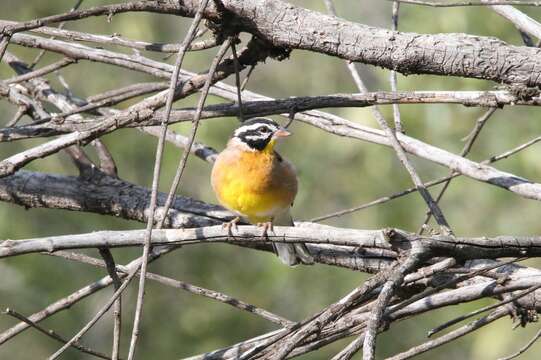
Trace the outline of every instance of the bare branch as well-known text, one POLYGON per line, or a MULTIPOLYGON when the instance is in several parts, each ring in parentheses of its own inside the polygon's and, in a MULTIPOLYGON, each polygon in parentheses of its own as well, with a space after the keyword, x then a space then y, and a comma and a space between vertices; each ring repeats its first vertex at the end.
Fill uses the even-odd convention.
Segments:
MULTIPOLYGON (((490 8, 495 12, 510 21, 518 29, 539 39, 541 39, 541 24, 514 7, 510 6, 494 5, 490 5, 490 8)), ((488 0, 481 0, 482 3, 486 3, 491 2, 488 0)))
MULTIPOLYGON (((165 116, 162 121, 159 139, 156 150, 150 201, 150 214, 148 218, 141 265, 138 292, 128 357, 128 360, 134 359, 136 347, 139 335, 139 330, 143 307, 145 292, 146 275, 151 244, 152 230, 154 226, 156 209, 158 196, 158 191, 163 153, 169 118, 175 96, 179 74, 186 50, 193 39, 202 17, 202 14, 209 0, 202 0, 192 23, 178 52, 174 69, 171 76, 169 88, 167 92, 165 116)), ((204 86, 208 86, 213 78, 218 60, 209 73, 204 86)), ((166 201, 166 209, 164 213, 163 219, 158 222, 160 225, 164 222, 168 207, 168 201, 166 201)), ((188 149, 184 154, 190 154, 188 149)))
POLYGON ((389 1, 396 1, 400 3, 418 5, 434 7, 450 7, 473 6, 479 6, 502 5, 529 6, 541 6, 541 1, 516 0, 483 0, 475 1, 469 0, 452 2, 454 1, 442 2, 438 1, 418 0, 386 0, 389 1))
POLYGON ((466 314, 460 316, 448 321, 441 325, 429 331, 427 336, 430 337, 439 332, 447 328, 464 320, 480 314, 487 311, 495 309, 502 306, 513 302, 541 288, 541 285, 538 285, 517 293, 511 296, 507 299, 492 305, 487 306, 466 314))
MULTIPOLYGON (((128 123, 137 122, 143 120, 152 116, 153 110, 165 104, 166 96, 167 92, 161 92, 138 103, 121 112, 108 117, 96 127, 87 130, 64 135, 52 141, 42 144, 30 149, 17 154, 0 162, 0 177, 11 174, 21 167, 38 158, 44 157, 55 153, 64 148, 74 144, 78 144, 90 141, 98 137, 111 132, 128 123)), ((267 53, 258 51, 261 50, 261 45, 256 42, 251 42, 246 50, 240 55, 239 59, 243 66, 262 60, 267 57, 267 53)), ((190 81, 184 82, 182 86, 177 89, 175 93, 175 98, 184 97, 196 91, 203 85, 208 75, 195 75, 190 81)), ((225 60, 218 68, 212 82, 225 78, 235 71, 231 61, 225 60)))
MULTIPOLYGON (((180 46, 179 44, 157 43, 152 43, 127 39, 123 38, 118 34, 108 35, 99 35, 77 31, 48 27, 45 26, 31 30, 34 33, 52 36, 55 38, 63 38, 72 41, 78 41, 87 42, 105 45, 115 45, 134 49, 158 52, 167 53, 178 53, 180 46)), ((197 43, 190 44, 187 51, 198 51, 208 49, 219 45, 214 37, 197 43)), ((0 20, 0 26, 10 26, 17 25, 17 22, 4 20, 0 20)))
MULTIPOLYGON (((47 330, 40 326, 21 314, 13 310, 8 308, 3 313, 7 315, 11 316, 25 323, 34 328, 40 332, 53 339, 62 343, 67 343, 68 340, 59 335, 53 330, 47 330)), ((71 346, 79 350, 84 353, 100 358, 105 359, 112 359, 104 354, 95 351, 85 346, 83 346, 77 342, 74 342, 71 346)))
MULTIPOLYGON (((121 311, 122 307, 121 296, 119 296, 115 301, 113 307, 113 320, 114 325, 113 328, 113 342, 111 360, 118 360, 119 356, 119 352, 121 331, 121 311)), ((116 271, 116 265, 112 254, 108 248, 98 248, 99 252, 103 259, 107 270, 111 279, 112 279, 115 291, 118 291, 122 284, 122 281, 118 275, 116 271)))
MULTIPOLYGON (((402 126, 400 112, 398 104, 393 104, 394 131, 404 133, 404 131, 402 126)), ((399 9, 400 3, 395 1, 392 7, 392 30, 397 32, 398 28, 399 9)), ((390 75, 390 79, 391 91, 397 92, 397 74, 395 70, 391 70, 390 75)))
MULTIPOLYGON (((222 44, 209 69, 209 75, 203 87, 194 116, 192 127, 186 148, 180 160, 164 206, 164 215, 158 222, 158 228, 162 227, 166 218, 166 215, 176 195, 177 189, 185 169, 191 149, 194 143, 196 134, 199 124, 201 112, 209 92, 213 75, 216 70, 217 66, 231 45, 231 40, 228 39, 222 44)), ((235 64, 235 71, 238 72, 238 63, 235 56, 234 62, 235 64)), ((166 120, 170 117, 170 107, 168 112, 166 109, 166 120)))
MULTIPOLYGON (((446 75, 486 79, 513 84, 519 83, 530 86, 537 86, 541 82, 538 72, 531 70, 541 68, 541 56, 532 48, 511 46, 491 38, 457 34, 420 35, 412 33, 396 32, 354 23, 308 10, 277 0, 272 0, 273 6, 267 6, 271 0, 255 0, 248 2, 237 0, 222 0, 223 8, 237 16, 236 27, 253 34, 277 47, 309 50, 353 61, 376 65, 395 70, 405 74, 416 73, 446 75), (442 61, 442 54, 457 60, 453 62, 442 61), (482 63, 486 66, 469 65, 471 61, 482 63), (263 8, 268 10, 261 14, 256 10, 263 8), (392 52, 388 47, 389 42, 393 43, 392 52), (295 20, 300 18, 304 19, 302 24, 295 20), (336 46, 336 44, 348 44, 348 46, 336 46), (259 14, 255 19, 252 14, 259 14)), ((57 22, 79 19, 90 16, 111 15, 128 11, 150 11, 164 13, 172 13, 183 16, 194 16, 197 8, 196 2, 187 0, 182 2, 138 1, 91 8, 34 20, 29 22, 5 26, 3 31, 5 40, 16 32, 33 29, 57 22)), ((211 3, 204 13, 204 17, 209 20, 220 20, 222 13, 211 3)))
MULTIPOLYGON (((238 38, 236 38, 231 41, 231 48, 234 59, 235 71, 235 81, 237 89, 237 94, 238 100, 237 102, 239 110, 238 116, 241 123, 244 121, 243 111, 242 110, 243 106, 242 99, 242 86, 240 80, 240 71, 238 63, 238 59, 235 42, 236 42, 238 38)), ((249 76, 247 76, 245 80, 247 80, 249 76)), ((202 111, 199 111, 199 115, 200 113, 202 111)))
MULTIPOLYGON (((255 100, 243 102, 243 111, 250 117, 278 114, 289 114, 293 108, 297 112, 305 112, 313 109, 343 107, 365 107, 375 105, 404 104, 427 104, 448 103, 461 104, 466 106, 495 107, 502 107, 506 105, 522 105, 537 106, 541 105, 541 98, 535 97, 528 99, 521 99, 507 91, 439 91, 387 92, 380 91, 363 94, 336 94, 324 96, 306 96, 272 100, 248 92, 248 96, 255 100)), ((66 118, 73 114, 94 109, 103 106, 109 106, 133 97, 164 89, 164 83, 149 83, 147 84, 138 84, 89 98, 94 104, 85 105, 71 112, 56 114, 52 117, 47 115, 43 120, 56 119, 56 122, 49 122, 42 124, 0 129, 0 141, 11 141, 26 138, 57 135, 74 131, 84 131, 99 125, 104 119, 87 119, 83 122, 75 121, 66 118)), ((239 108, 237 104, 219 104, 206 106, 202 111, 201 118, 205 119, 238 115, 239 108)), ((192 120, 196 109, 192 108, 171 110, 170 124, 174 123, 192 120)), ((135 123, 125 123, 123 127, 155 126, 160 124, 163 117, 163 111, 157 111, 150 117, 135 123)), ((0 95, 8 96, 10 91, 16 88, 2 87, 0 83, 0 95)), ((216 95, 225 95, 222 89, 213 89, 216 95)), ((331 120, 332 116, 326 113, 318 112, 322 116, 331 120)))
MULTIPOLYGON (((182 281, 177 280, 153 273, 147 272, 147 279, 160 283, 164 285, 183 290, 195 295, 201 296, 218 301, 238 309, 252 313, 265 319, 284 327, 292 326, 294 323, 280 316, 258 307, 235 298, 229 295, 216 291, 204 288, 182 281)), ((99 260, 83 254, 60 251, 53 253, 45 253, 45 255, 49 255, 61 257, 70 260, 80 262, 94 266, 105 267, 105 263, 99 260)), ((116 269, 126 274, 129 272, 126 266, 117 266, 116 269)))
MULTIPOLYGON (((452 231, 447 221, 438 204, 435 202, 430 193, 426 188, 417 172, 407 157, 406 153, 398 139, 395 132, 391 129, 383 115, 377 106, 371 107, 372 113, 376 121, 385 134, 391 146, 394 150, 399 160, 408 172, 412 181, 415 185, 437 222, 443 232, 447 234, 452 234, 452 231)), ((347 66, 358 89, 362 93, 368 93, 368 89, 362 80, 354 64, 348 61, 347 66)), ((394 119, 398 121, 398 127, 401 128, 399 116, 394 119)), ((373 354, 369 354, 370 358, 373 357, 373 354)), ((365 338, 365 344, 367 344, 367 339, 365 338)), ((363 352, 364 357, 365 352, 363 352)))
POLYGON ((42 68, 8 79, 4 80, 5 84, 12 84, 30 80, 36 77, 40 77, 65 67, 75 62, 75 60, 69 58, 65 58, 50 65, 45 66, 42 68))
MULTIPOLYGON (((474 127, 466 138, 468 139, 462 150, 459 156, 465 157, 470 151, 475 141, 479 135, 485 124, 489 120, 496 110, 496 108, 491 108, 482 115, 476 122, 474 127)), ((452 177, 446 181, 436 197, 436 202, 439 203, 449 186, 452 179, 452 177)), ((420 234, 422 234, 432 215, 433 214, 429 211, 426 216, 425 219, 418 232, 420 234)))
POLYGON ((499 359, 500 360, 510 360, 515 358, 521 355, 527 351, 540 337, 541 339, 541 328, 528 343, 523 346, 520 350, 513 354, 499 359))
POLYGON ((101 317, 105 314, 127 286, 133 278, 134 278, 138 271, 138 266, 131 271, 131 272, 126 278, 120 288, 116 290, 112 296, 98 312, 85 326, 64 345, 57 351, 48 358, 48 360, 54 360, 58 358, 64 351, 74 343, 79 341, 79 340, 101 317))
POLYGON ((422 259, 423 253, 423 249, 414 247, 413 250, 405 260, 401 263, 391 272, 389 277, 383 286, 369 317, 364 335, 363 344, 363 360, 371 360, 375 358, 376 339, 377 333, 383 320, 385 310, 391 299, 407 274, 414 270, 422 259))
POLYGON ((473 322, 451 332, 439 338, 414 347, 407 351, 388 358, 385 360, 399 360, 408 359, 445 344, 458 338, 464 336, 485 326, 500 318, 509 314, 509 309, 499 309, 473 322))
MULTIPOLYGON (((190 150, 192 154, 198 157, 202 160, 213 164, 217 156, 217 151, 214 149, 204 144, 198 142, 194 142, 191 147, 190 150)), ((175 146, 182 149, 186 150, 188 146, 189 139, 186 137, 171 130, 168 130, 166 136, 166 140, 171 143, 175 146)), ((159 129, 155 127, 142 127, 141 131, 154 136, 159 136, 159 129)))

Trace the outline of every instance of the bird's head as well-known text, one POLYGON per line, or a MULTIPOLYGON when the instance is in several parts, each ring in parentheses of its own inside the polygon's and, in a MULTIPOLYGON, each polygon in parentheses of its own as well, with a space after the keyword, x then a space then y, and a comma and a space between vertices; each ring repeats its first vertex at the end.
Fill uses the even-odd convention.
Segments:
POLYGON ((233 140, 237 143, 251 151, 272 151, 277 140, 288 136, 291 134, 287 130, 272 120, 265 118, 253 118, 242 123, 235 131, 233 135, 233 140))

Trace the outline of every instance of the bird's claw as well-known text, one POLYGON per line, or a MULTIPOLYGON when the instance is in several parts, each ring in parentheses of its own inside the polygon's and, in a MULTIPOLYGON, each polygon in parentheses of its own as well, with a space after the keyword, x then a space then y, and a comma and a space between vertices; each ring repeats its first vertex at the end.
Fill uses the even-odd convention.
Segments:
POLYGON ((264 237, 268 239, 268 231, 274 232, 273 223, 270 221, 268 222, 257 223, 258 228, 259 227, 263 227, 262 237, 264 237))
POLYGON ((228 222, 222 224, 222 228, 227 229, 228 235, 228 236, 232 237, 233 236, 232 229, 235 231, 239 230, 238 229, 237 224, 240 220, 240 217, 235 217, 235 218, 228 222))

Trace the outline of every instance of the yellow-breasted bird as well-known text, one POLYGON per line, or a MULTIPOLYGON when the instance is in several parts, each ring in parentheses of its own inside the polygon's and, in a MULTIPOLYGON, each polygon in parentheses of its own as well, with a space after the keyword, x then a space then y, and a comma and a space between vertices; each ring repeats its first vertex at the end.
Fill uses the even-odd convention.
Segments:
MULTIPOLYGON (((288 131, 270 119, 262 118, 254 118, 244 122, 234 132, 226 147, 218 156, 212 170, 211 179, 212 186, 220 203, 252 224, 265 224, 264 235, 269 227, 275 225, 294 226, 289 210, 297 193, 297 177, 296 172, 292 164, 280 156, 274 149, 277 140, 290 135, 288 131)), ((274 243, 275 249, 278 256, 284 263, 291 266, 299 263, 312 264, 313 258, 304 244, 294 244, 274 243)), ((229 225, 234 225, 238 218, 229 225)))

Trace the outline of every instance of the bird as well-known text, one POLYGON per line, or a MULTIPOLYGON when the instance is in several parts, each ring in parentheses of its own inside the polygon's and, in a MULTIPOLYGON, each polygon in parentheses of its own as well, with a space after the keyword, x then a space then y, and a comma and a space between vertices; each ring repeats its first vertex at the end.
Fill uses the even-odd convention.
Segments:
MULTIPOLYGON (((290 132, 271 119, 258 117, 246 120, 234 131, 224 150, 218 154, 211 173, 211 185, 220 204, 238 216, 230 222, 225 224, 231 235, 231 228, 236 228, 236 223, 242 219, 251 224, 256 224, 264 228, 263 235, 267 237, 267 232, 273 225, 294 226, 290 210, 298 190, 298 181, 296 171, 293 165, 277 153, 274 148, 278 141, 290 135, 290 132)), ((293 266, 300 263, 307 264, 313 264, 314 260, 304 243, 289 244, 283 243, 273 243, 275 251, 281 261, 286 265, 293 266)))

